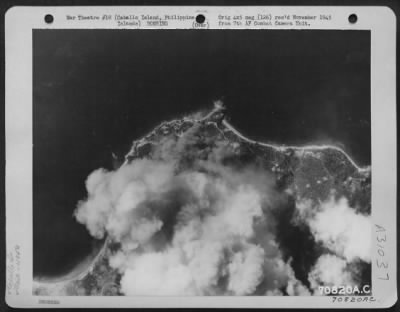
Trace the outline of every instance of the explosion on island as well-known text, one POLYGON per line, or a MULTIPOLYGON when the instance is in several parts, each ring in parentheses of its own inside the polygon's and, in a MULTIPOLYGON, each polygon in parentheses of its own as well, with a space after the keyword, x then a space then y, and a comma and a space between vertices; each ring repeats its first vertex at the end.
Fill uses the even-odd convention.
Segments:
POLYGON ((122 165, 114 171, 97 169, 86 180, 87 198, 79 202, 75 214, 77 221, 85 225, 93 238, 105 240, 102 249, 85 269, 71 278, 55 281, 38 280, 34 282, 34 295, 238 295, 320 295, 319 286, 351 285, 360 287, 371 284, 370 234, 371 228, 371 167, 359 168, 344 151, 334 146, 277 146, 246 139, 227 122, 221 102, 216 104, 212 112, 195 114, 160 124, 146 136, 134 142, 122 165))

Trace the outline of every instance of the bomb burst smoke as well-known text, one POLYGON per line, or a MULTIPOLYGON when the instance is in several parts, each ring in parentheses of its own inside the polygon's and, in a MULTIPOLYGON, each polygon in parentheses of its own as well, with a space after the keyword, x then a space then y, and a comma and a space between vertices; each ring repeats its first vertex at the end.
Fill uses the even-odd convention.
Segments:
POLYGON ((122 295, 319 295, 318 287, 322 285, 363 285, 370 280, 370 233, 371 229, 369 195, 370 168, 358 168, 348 155, 336 147, 276 147, 247 140, 224 120, 223 108, 219 102, 209 114, 197 114, 161 124, 146 136, 135 142, 123 165, 114 171, 97 169, 86 180, 87 198, 79 203, 75 213, 76 219, 86 226, 92 236, 99 239, 107 237, 107 244, 115 246, 106 253, 107 265, 117 272, 118 293, 122 295), (319 170, 322 165, 327 172, 319 170))
POLYGON ((109 264, 121 274, 120 291, 126 295, 295 295, 317 294, 316 288, 321 285, 358 285, 362 279, 361 270, 362 265, 370 262, 369 249, 370 217, 359 209, 350 206, 349 199, 333 188, 323 199, 297 195, 290 184, 279 187, 276 176, 266 162, 264 154, 247 155, 245 143, 229 137, 227 129, 223 129, 222 105, 218 105, 211 113, 197 120, 184 119, 163 124, 139 142, 127 157, 125 164, 115 171, 110 172, 100 169, 92 173, 87 180, 88 199, 80 203, 76 213, 77 220, 86 225, 91 235, 97 238, 107 237, 121 246, 109 256, 109 264), (290 251, 297 244, 295 235, 289 237, 285 232, 296 234, 295 227, 302 229, 297 233, 308 232, 312 241, 313 260, 303 266, 303 272, 299 272, 298 255, 290 251), (139 157, 138 151, 146 146, 149 152, 139 157))

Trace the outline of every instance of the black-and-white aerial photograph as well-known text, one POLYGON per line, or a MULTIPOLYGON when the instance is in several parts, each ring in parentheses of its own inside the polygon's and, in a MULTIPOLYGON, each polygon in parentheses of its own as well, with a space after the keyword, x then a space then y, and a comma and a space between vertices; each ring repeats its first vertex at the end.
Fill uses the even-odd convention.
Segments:
POLYGON ((370 30, 207 30, 61 29, 34 29, 33 35, 33 294, 44 296, 323 296, 337 294, 340 287, 352 288, 352 294, 363 296, 373 293, 371 285, 371 55, 370 30))

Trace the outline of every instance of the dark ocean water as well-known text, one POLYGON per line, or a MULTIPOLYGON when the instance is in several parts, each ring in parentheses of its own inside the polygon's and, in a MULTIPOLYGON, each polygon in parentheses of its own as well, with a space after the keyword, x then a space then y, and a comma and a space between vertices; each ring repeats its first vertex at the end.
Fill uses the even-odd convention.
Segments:
POLYGON ((54 276, 70 271, 93 247, 93 241, 84 227, 75 222, 73 215, 77 202, 86 196, 84 185, 87 174, 100 167, 113 168, 112 152, 122 157, 128 151, 131 141, 143 135, 162 121, 202 109, 211 108, 213 100, 222 99, 227 106, 230 122, 247 136, 264 141, 288 144, 325 143, 340 145, 361 165, 370 165, 370 33, 366 31, 213 31, 77 30, 35 30, 33 38, 33 69, 34 213, 34 275, 54 276))

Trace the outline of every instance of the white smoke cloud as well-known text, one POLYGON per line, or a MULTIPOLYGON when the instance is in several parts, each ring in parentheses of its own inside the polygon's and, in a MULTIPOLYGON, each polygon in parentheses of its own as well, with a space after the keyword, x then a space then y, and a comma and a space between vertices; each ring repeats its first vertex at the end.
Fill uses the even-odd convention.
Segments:
MULTIPOLYGON (((88 178, 86 182, 86 186, 88 193, 88 200, 80 202, 75 214, 78 222, 85 224, 92 235, 97 238, 103 238, 106 232, 119 241, 124 236, 131 234, 135 236, 135 234, 142 235, 132 227, 132 222, 140 223, 141 227, 148 227, 150 221, 133 215, 134 209, 140 206, 140 204, 150 198, 159 196, 169 188, 168 184, 173 177, 173 164, 162 162, 158 162, 144 159, 133 162, 129 165, 125 166, 114 172, 107 172, 103 169, 99 169, 93 172, 88 178)), ((156 224, 155 227, 159 226, 159 222, 155 220, 156 224)), ((140 237, 132 237, 135 239, 140 239, 140 237)), ((143 231, 148 233, 148 229, 143 231)))
POLYGON ((343 197, 337 200, 332 196, 326 201, 321 203, 316 207, 312 207, 312 201, 304 201, 297 205, 300 213, 308 224, 316 240, 336 254, 350 262, 360 259, 366 262, 370 262, 371 240, 371 220, 370 216, 366 216, 356 212, 356 210, 350 207, 347 199, 343 197))
MULTIPOLYGON (((207 142, 208 147, 199 154, 193 146, 198 143, 195 126, 178 138, 167 137, 152 151, 152 157, 132 160, 115 171, 96 170, 86 180, 87 199, 79 203, 75 215, 77 220, 86 226, 91 235, 97 238, 107 237, 112 241, 120 244, 120 248, 109 257, 109 264, 121 273, 121 292, 126 295, 310 295, 309 289, 296 278, 290 262, 285 258, 281 249, 276 228, 279 224, 276 211, 289 195, 276 191, 274 177, 259 165, 234 168, 223 163, 224 157, 234 155, 234 151, 224 142, 207 142)), ((344 200, 338 202, 332 201, 321 204, 317 213, 310 213, 306 204, 300 214, 311 229, 316 240, 349 261, 358 258, 369 262, 365 237, 369 221, 366 217, 356 214, 344 200)), ((322 271, 329 263, 334 264, 332 273, 342 274, 341 280, 348 278, 340 260, 323 257, 318 260, 309 276, 311 283, 329 282, 333 278, 322 271)))
POLYGON ((92 235, 100 239, 107 234, 112 240, 121 244, 120 251, 111 256, 109 264, 122 273, 121 286, 122 292, 127 295, 171 295, 224 294, 245 295, 254 293, 269 271, 274 280, 265 284, 265 291, 285 287, 288 279, 287 274, 290 270, 284 263, 277 243, 273 238, 273 232, 258 240, 255 231, 257 224, 264 224, 266 228, 274 226, 267 221, 277 194, 272 188, 271 177, 265 172, 260 172, 253 168, 234 170, 212 161, 197 161, 202 170, 187 170, 176 172, 176 163, 172 161, 143 159, 133 161, 113 172, 107 172, 103 169, 92 172, 87 181, 88 199, 79 203, 76 213, 77 220, 85 224, 92 235))
POLYGON ((263 266, 265 253, 263 249, 257 246, 251 245, 244 250, 234 254, 228 266, 229 275, 228 290, 232 291, 234 295, 247 295, 253 293, 263 278, 263 266))
POLYGON ((162 253, 149 252, 136 257, 132 257, 128 268, 124 273, 121 282, 122 291, 127 295, 195 295, 194 286, 192 282, 192 273, 188 266, 184 265, 181 260, 181 256, 176 249, 171 249, 162 253))
POLYGON ((353 208, 349 206, 348 200, 343 197, 336 200, 333 193, 329 199, 316 205, 310 200, 305 200, 301 201, 296 204, 298 215, 297 222, 303 222, 308 225, 313 236, 316 242, 319 243, 329 251, 320 256, 309 273, 308 278, 310 283, 310 287, 315 295, 321 294, 317 286, 353 286, 359 284, 359 270, 357 266, 360 260, 370 264, 371 260, 371 217, 359 213, 353 208))
POLYGON ((309 274, 309 280, 311 284, 311 288, 315 291, 316 294, 320 293, 318 290, 318 286, 324 285, 325 286, 352 286, 356 285, 351 272, 347 267, 347 262, 343 259, 337 256, 329 254, 323 254, 317 261, 313 268, 309 274))

